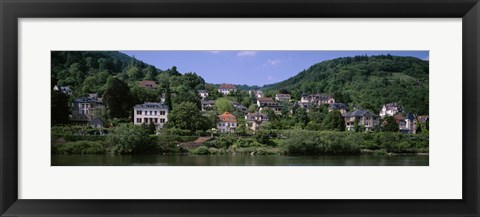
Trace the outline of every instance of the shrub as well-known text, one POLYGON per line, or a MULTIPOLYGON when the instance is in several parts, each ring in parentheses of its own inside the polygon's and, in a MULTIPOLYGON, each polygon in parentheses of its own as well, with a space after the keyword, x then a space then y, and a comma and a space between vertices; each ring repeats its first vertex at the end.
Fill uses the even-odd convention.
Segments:
POLYGON ((76 141, 74 142, 68 142, 63 144, 59 144, 52 147, 52 153, 57 154, 105 154, 106 150, 104 144, 101 143, 103 142, 85 141, 76 141))
POLYGON ((148 131, 141 126, 137 126, 130 124, 123 124, 116 128, 108 135, 107 140, 108 143, 111 147, 111 152, 117 154, 133 154, 153 152, 156 144, 154 140, 154 137, 150 137, 148 131))
POLYGON ((210 153, 210 152, 209 148, 208 148, 204 146, 201 146, 197 148, 192 150, 191 152, 192 154, 205 155, 209 155, 210 153))

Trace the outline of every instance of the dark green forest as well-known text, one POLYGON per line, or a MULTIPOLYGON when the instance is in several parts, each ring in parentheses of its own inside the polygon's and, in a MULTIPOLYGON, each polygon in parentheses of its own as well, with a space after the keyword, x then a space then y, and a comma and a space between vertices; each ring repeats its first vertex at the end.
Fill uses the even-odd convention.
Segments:
POLYGON ((312 94, 313 93, 322 93, 333 94, 337 102, 347 103, 352 107, 368 109, 377 113, 385 103, 396 102, 404 106, 405 110, 417 114, 428 114, 429 102, 429 62, 412 57, 405 57, 386 55, 378 56, 360 56, 339 58, 332 60, 326 61, 316 64, 294 76, 284 81, 262 87, 268 95, 280 91, 291 93, 294 98, 298 99, 302 93, 312 94))

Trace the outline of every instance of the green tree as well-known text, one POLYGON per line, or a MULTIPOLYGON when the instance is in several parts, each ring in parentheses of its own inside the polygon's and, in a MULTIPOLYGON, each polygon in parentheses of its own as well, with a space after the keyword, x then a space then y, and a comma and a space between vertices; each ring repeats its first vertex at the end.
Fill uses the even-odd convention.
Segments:
POLYGON ((220 98, 215 101, 215 107, 218 112, 219 113, 221 114, 225 112, 230 112, 230 114, 233 110, 233 106, 231 102, 226 98, 220 98))
POLYGON ((53 90, 51 94, 51 125, 67 124, 69 121, 69 97, 65 94, 60 91, 57 91, 53 90))
POLYGON ((184 130, 188 130, 193 133, 198 130, 206 130, 210 127, 204 124, 208 122, 206 117, 202 116, 199 110, 195 104, 191 102, 183 102, 175 106, 174 109, 170 112, 168 116, 168 120, 167 124, 169 128, 178 128, 184 130))
POLYGON ((257 111, 257 104, 251 104, 248 108, 248 112, 253 113, 257 111))
POLYGON ((300 125, 303 129, 308 123, 309 122, 308 115, 305 109, 303 108, 299 108, 297 109, 296 110, 294 116, 295 117, 295 121, 300 124, 300 125))
POLYGON ((398 124, 396 122, 394 117, 392 116, 388 116, 384 118, 382 124, 383 122, 381 129, 385 132, 398 132, 399 130, 398 124))
POLYGON ((150 137, 147 129, 141 126, 137 126, 130 124, 121 124, 120 126, 113 128, 112 132, 108 134, 107 139, 108 144, 111 146, 111 152, 115 154, 128 154, 147 153, 152 152, 155 146, 155 141, 150 137))
POLYGON ((341 131, 345 131, 345 120, 341 113, 335 109, 327 114, 322 124, 324 129, 328 130, 341 131))
POLYGON ((130 90, 126 84, 117 78, 113 77, 108 79, 105 90, 102 100, 105 105, 106 105, 107 113, 109 119, 118 118, 128 118, 132 110, 133 104, 131 98, 130 90))

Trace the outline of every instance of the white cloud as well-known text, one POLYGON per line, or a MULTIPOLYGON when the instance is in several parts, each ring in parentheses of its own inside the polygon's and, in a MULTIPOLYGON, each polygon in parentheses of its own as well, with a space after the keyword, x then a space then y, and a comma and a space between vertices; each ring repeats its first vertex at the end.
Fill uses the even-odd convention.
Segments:
POLYGON ((282 61, 279 59, 275 59, 273 60, 269 59, 266 64, 269 65, 274 66, 280 64, 282 61))
POLYGON ((238 56, 255 56, 257 52, 255 51, 240 51, 242 52, 238 52, 237 55, 238 56))

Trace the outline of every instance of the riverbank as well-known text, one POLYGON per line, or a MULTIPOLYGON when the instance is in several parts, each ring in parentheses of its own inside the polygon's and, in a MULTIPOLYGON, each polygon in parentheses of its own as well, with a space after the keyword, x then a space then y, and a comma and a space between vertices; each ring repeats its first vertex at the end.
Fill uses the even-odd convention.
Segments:
POLYGON ((114 132, 106 136, 78 135, 72 136, 52 135, 52 154, 170 154, 187 153, 195 155, 280 155, 295 156, 342 155, 359 155, 364 154, 385 155, 408 154, 429 154, 428 134, 404 134, 383 132, 367 133, 361 133, 326 131, 290 130, 260 133, 255 135, 245 135, 223 134, 206 139, 203 136, 199 144, 199 136, 162 134, 158 135, 136 134, 130 129, 126 132, 121 131, 118 136, 114 132), (196 145, 185 146, 180 144, 189 144, 194 142, 196 145))

